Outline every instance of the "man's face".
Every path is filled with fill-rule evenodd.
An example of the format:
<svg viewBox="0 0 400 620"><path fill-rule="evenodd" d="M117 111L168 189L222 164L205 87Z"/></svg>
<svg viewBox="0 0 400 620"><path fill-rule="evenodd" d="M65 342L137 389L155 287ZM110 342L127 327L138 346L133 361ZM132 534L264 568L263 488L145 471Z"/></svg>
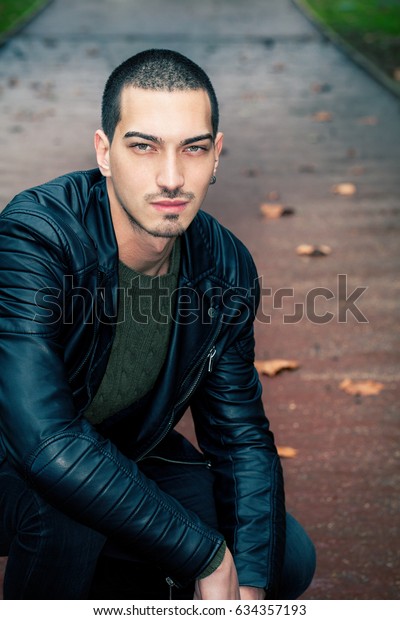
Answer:
<svg viewBox="0 0 400 620"><path fill-rule="evenodd" d="M222 134L218 134L215 141L212 137L211 108L207 93L203 90L167 92L127 87L121 92L121 117L110 146L105 134L99 130L96 135L96 147L100 169L107 178L107 184L112 214L121 221L121 215L136 228L158 237L174 237L185 231L197 213L205 197L212 176L216 169L222 144Z"/></svg>

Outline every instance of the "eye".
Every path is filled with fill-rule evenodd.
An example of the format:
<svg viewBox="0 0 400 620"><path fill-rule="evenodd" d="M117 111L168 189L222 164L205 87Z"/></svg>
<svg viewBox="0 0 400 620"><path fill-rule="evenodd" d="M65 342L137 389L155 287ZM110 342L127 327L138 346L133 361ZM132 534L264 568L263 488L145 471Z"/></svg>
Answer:
<svg viewBox="0 0 400 620"><path fill-rule="evenodd" d="M197 153L206 152L208 151L208 147L206 146L194 145L190 145L192 146L188 146L185 150L187 152L196 154Z"/></svg>
<svg viewBox="0 0 400 620"><path fill-rule="evenodd" d="M130 148L133 149L138 152L142 153L146 153L151 151L155 148L151 145L146 143L135 143L130 145Z"/></svg>

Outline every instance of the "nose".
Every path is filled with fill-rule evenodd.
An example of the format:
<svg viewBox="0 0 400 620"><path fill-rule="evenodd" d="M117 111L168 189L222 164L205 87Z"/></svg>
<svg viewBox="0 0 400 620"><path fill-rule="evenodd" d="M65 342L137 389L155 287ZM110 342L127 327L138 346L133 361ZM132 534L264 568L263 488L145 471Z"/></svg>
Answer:
<svg viewBox="0 0 400 620"><path fill-rule="evenodd" d="M182 166L176 153L166 153L161 159L156 181L157 181L158 186L164 189L173 190L180 188L184 185L184 176Z"/></svg>

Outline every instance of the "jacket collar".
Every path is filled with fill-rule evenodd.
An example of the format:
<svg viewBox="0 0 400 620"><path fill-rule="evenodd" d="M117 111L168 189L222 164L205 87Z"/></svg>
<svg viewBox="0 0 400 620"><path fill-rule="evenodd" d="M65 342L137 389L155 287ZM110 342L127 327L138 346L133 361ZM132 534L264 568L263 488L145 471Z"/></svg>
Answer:
<svg viewBox="0 0 400 620"><path fill-rule="evenodd" d="M94 176L94 183L89 192L86 211L84 215L84 224L96 247L99 264L99 270L105 274L108 274L118 269L118 249L112 221L110 208L105 179L98 170L90 171Z"/></svg>

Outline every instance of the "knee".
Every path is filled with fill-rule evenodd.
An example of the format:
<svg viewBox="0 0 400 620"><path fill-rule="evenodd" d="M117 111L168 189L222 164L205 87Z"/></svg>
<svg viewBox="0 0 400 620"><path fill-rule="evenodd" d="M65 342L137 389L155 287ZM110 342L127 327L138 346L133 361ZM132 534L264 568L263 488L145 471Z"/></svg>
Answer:
<svg viewBox="0 0 400 620"><path fill-rule="evenodd" d="M87 549L90 556L93 547L98 554L104 543L104 536L78 523L49 504L33 489L26 485L16 485L9 495L5 508L3 518L4 525L3 532L3 542L0 546L0 550L5 556L18 549L26 554L43 554L51 558L61 558L64 562L66 557L78 555L83 558Z"/></svg>
<svg viewBox="0 0 400 620"><path fill-rule="evenodd" d="M40 508L38 504L35 500L34 495L20 477L13 473L13 476L7 471L0 476L0 508L1 518L0 555L8 555L10 547L16 536L20 536L33 539L40 534Z"/></svg>
<svg viewBox="0 0 400 620"><path fill-rule="evenodd" d="M308 535L303 528L291 515L287 515L286 540L286 544L282 576L280 597L284 599L293 600L297 598L307 590L311 583L316 569L316 551L313 543Z"/></svg>

